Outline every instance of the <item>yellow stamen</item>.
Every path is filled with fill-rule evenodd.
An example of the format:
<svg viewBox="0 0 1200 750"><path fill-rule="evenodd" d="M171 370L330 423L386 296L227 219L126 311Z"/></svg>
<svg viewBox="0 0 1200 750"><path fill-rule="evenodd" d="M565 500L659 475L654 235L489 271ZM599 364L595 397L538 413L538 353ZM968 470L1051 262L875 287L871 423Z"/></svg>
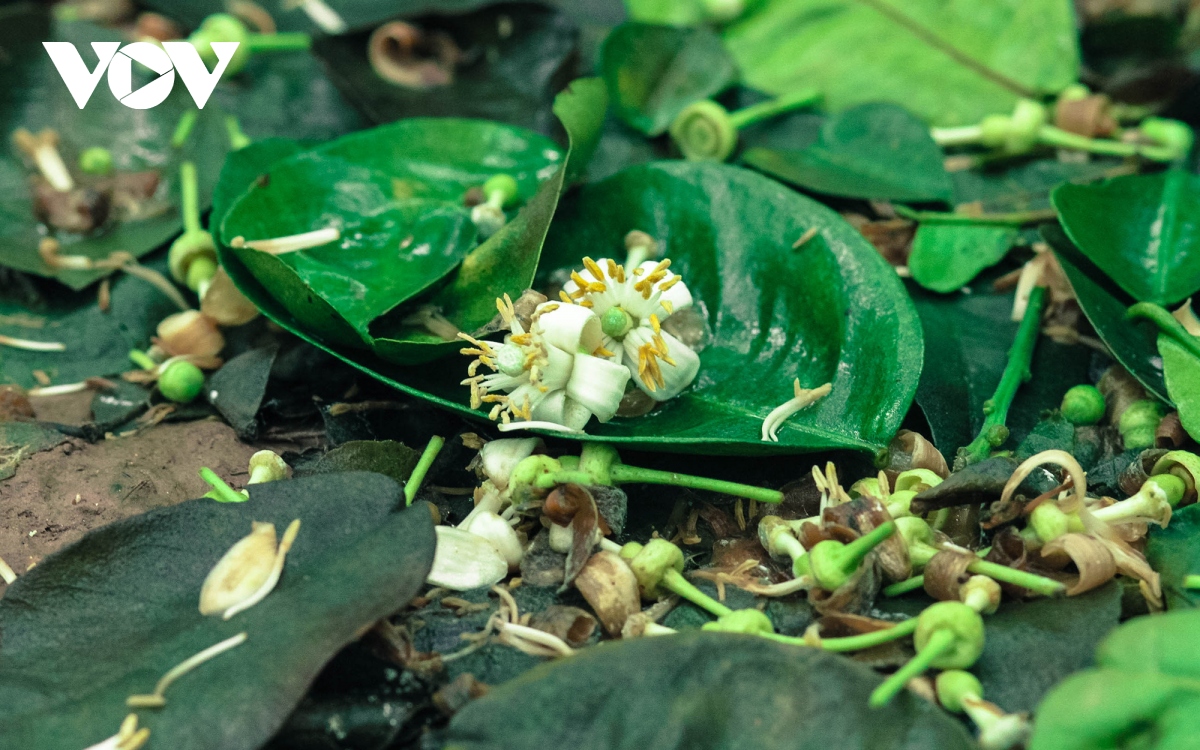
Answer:
<svg viewBox="0 0 1200 750"><path fill-rule="evenodd" d="M672 302L665 300L659 302L668 316L672 315L674 308Z"/></svg>
<svg viewBox="0 0 1200 750"><path fill-rule="evenodd" d="M585 267L593 276L596 281L601 282L604 280L604 273L596 262L589 257L583 257L583 263Z"/></svg>
<svg viewBox="0 0 1200 750"><path fill-rule="evenodd" d="M661 334L661 327L660 322L656 314L650 314L649 319L652 328L655 334Z"/></svg>
<svg viewBox="0 0 1200 750"><path fill-rule="evenodd" d="M602 357L614 357L615 353L608 350L602 345L599 345L592 353L593 356Z"/></svg>
<svg viewBox="0 0 1200 750"><path fill-rule="evenodd" d="M660 291L667 291L680 281L682 277L678 275L675 275L658 286ZM670 303L663 302L664 306Z"/></svg>
<svg viewBox="0 0 1200 750"><path fill-rule="evenodd" d="M567 304L574 304L572 297L563 290L559 290L559 296L562 301Z"/></svg>

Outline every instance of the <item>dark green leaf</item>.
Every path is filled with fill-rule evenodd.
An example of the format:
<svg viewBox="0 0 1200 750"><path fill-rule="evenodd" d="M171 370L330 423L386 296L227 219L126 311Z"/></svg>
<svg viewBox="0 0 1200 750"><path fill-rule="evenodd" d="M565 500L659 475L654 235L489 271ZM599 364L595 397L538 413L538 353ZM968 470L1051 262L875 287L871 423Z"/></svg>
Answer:
<svg viewBox="0 0 1200 750"><path fill-rule="evenodd" d="M28 387L41 384L33 372L40 370L48 376L53 384L73 383L95 376L107 376L134 369L128 358L130 349L147 347L159 321L178 310L160 291L143 280L122 274L112 284L110 310L100 311L94 291L68 292L53 285L43 284L46 297L37 296L32 300L8 290L9 294L0 297L0 333L18 338L63 343L67 348L60 352L37 352L6 347L0 360L0 370L4 381ZM154 261L150 266L165 272L165 262Z"/></svg>
<svg viewBox="0 0 1200 750"><path fill-rule="evenodd" d="M420 452L411 449L401 443L388 440L364 440L347 442L330 451L308 466L301 472L298 468L297 475L324 474L351 471L369 471L385 475L403 484L411 474L420 457Z"/></svg>
<svg viewBox="0 0 1200 750"><path fill-rule="evenodd" d="M744 163L777 178L811 191L842 197L919 202L924 201L950 201L953 186L943 166L943 152L932 139L924 124L902 107L893 104L871 103L854 107L832 117L824 123L817 141L803 150L777 150L752 147L741 156Z"/></svg>
<svg viewBox="0 0 1200 750"><path fill-rule="evenodd" d="M1161 575L1163 589L1169 609L1180 609L1200 606L1200 590L1183 588L1184 576L1200 573L1200 505L1193 505L1179 510L1172 514L1169 525L1165 528L1151 527L1146 547L1145 554L1153 569Z"/></svg>
<svg viewBox="0 0 1200 750"><path fill-rule="evenodd" d="M400 487L390 479L371 474L351 473L255 485L246 504L226 505L202 499L156 510L109 525L45 560L10 587L0 605L0 628L5 642L0 661L0 728L6 741L20 747L77 750L113 735L126 713L126 696L148 692L163 673L188 657L241 631L249 634L246 643L181 677L166 693L167 707L139 715L156 744L178 750L258 748L278 729L325 662L369 624L401 607L420 588L432 562L435 541L426 507L395 513L402 501ZM272 522L280 532L296 517L303 522L278 586L265 600L227 622L197 611L200 586L212 566L232 544L250 532L250 521Z"/></svg>
<svg viewBox="0 0 1200 750"><path fill-rule="evenodd" d="M268 174L269 167L308 148L312 145L285 138L267 138L228 154L212 193L212 210L210 216L210 228L216 240L219 228L228 211L241 196L250 189L252 183Z"/></svg>
<svg viewBox="0 0 1200 750"><path fill-rule="evenodd" d="M934 221L924 221L920 225L914 239L909 260L909 268L914 280L926 288L939 292L953 292L970 283L978 273L1002 260L1020 233L1014 226L941 223Z"/></svg>
<svg viewBox="0 0 1200 750"><path fill-rule="evenodd" d="M1072 286L1080 307L1100 338L1109 348L1115 358L1149 391L1160 399L1169 400L1162 369L1162 364L1156 349L1154 326L1134 323L1125 319L1125 312L1134 302L1097 268L1086 259L1056 225L1045 225L1041 233L1054 250L1061 266Z"/></svg>
<svg viewBox="0 0 1200 750"><path fill-rule="evenodd" d="M938 0L765 0L723 31L725 39L749 86L777 94L815 86L824 93L827 107L835 112L870 100L899 103L933 125L972 125L988 114L1009 113L1019 96L1054 94L1077 79L1079 63L1074 15L1070 4L1059 0L1030 0L1019 3L990 0L950 7Z"/></svg>
<svg viewBox="0 0 1200 750"><path fill-rule="evenodd" d="M950 173L954 186L954 204L979 203L985 213L1006 213L1050 208L1050 195L1053 189L1066 182L1085 182L1101 178L1120 166L1118 161L1095 158L1083 163L1065 162L1052 158L1018 160L1002 159L970 169L961 169Z"/></svg>
<svg viewBox="0 0 1200 750"><path fill-rule="evenodd" d="M1196 227L1200 213L1200 177L1175 168L1155 174L1122 176L1091 185L1066 184L1054 190L1052 199L1066 233L1084 255L1136 300L1173 306L1200 289L1200 230Z"/></svg>
<svg viewBox="0 0 1200 750"><path fill-rule="evenodd" d="M736 66L714 33L704 28L690 29L630 22L615 28L605 40L600 50L599 69L605 81L616 115L627 124L647 135L654 136L664 133L682 109L695 101L711 98L737 81Z"/></svg>
<svg viewBox="0 0 1200 750"><path fill-rule="evenodd" d="M231 359L209 378L205 390L209 401L242 439L256 437L258 424L256 418L264 396L278 349L274 346L249 350Z"/></svg>
<svg viewBox="0 0 1200 750"><path fill-rule="evenodd" d="M1043 599L1024 602L1006 602L995 614L988 616L984 652L972 670L982 682L986 698L1009 712L1029 712L1034 710L1048 691L1070 674L1091 665L1096 647L1118 624L1121 613L1121 587L1112 581L1103 587L1081 595L1064 599Z"/></svg>
<svg viewBox="0 0 1200 750"><path fill-rule="evenodd" d="M445 737L444 750L575 748L579 750L754 748L764 750L804 747L834 747L844 750L868 749L971 748L974 744L961 724L912 694L904 693L883 709L868 709L867 698L880 679L867 667L833 654L774 643L754 636L700 632L661 638L649 638L598 645L570 658L536 668L474 702L454 717ZM529 710L530 706L554 705L554 710Z"/></svg>
<svg viewBox="0 0 1200 750"><path fill-rule="evenodd" d="M330 77L344 95L374 123L385 123L408 117L456 117L488 119L552 134L558 125L550 109L555 95L572 76L579 31L562 13L538 4L498 4L464 15L428 15L413 21L427 34L445 34L463 51L464 61L455 67L450 84L423 89L388 82L373 70L367 56L369 32L319 37L314 40L314 54L325 62Z"/></svg>
<svg viewBox="0 0 1200 750"><path fill-rule="evenodd" d="M541 256L542 246L563 190L585 170L599 139L608 99L603 83L597 78L575 80L556 100L554 110L568 134L570 146L561 168L538 187L538 192L505 227L469 255L449 283L429 301L462 330L474 331L490 322L495 315L495 300L506 293L515 299L531 284ZM462 342L447 342L425 330L384 320L373 328L375 352L386 360L403 364L417 364L457 353Z"/></svg>
<svg viewBox="0 0 1200 750"><path fill-rule="evenodd" d="M1018 465L1017 461L1009 456L1001 455L985 459L954 472L943 482L919 493L913 500L913 512L922 515L941 508L968 505L976 506L989 504L999 498ZM1052 489L1058 484L1054 476L1044 469L1036 469L1018 487L1019 491L1027 493L1032 497Z"/></svg>

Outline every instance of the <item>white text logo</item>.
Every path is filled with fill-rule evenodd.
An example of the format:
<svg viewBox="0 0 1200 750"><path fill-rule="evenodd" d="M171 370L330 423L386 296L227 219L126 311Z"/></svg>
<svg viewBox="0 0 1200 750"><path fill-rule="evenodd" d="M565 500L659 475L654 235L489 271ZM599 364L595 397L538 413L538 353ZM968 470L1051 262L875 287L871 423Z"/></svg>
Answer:
<svg viewBox="0 0 1200 750"><path fill-rule="evenodd" d="M119 42L91 42L92 47L99 61L94 70L89 70L73 43L65 42L42 42L48 54L79 108L84 108L106 70L108 85L113 95L125 106L135 109L149 109L163 102L173 89L177 72L198 107L203 108L238 47L239 42L215 42L211 44L218 62L210 73L190 42L162 42L162 47L146 42L136 42L121 46ZM158 78L132 91L132 65L135 61L157 74Z"/></svg>

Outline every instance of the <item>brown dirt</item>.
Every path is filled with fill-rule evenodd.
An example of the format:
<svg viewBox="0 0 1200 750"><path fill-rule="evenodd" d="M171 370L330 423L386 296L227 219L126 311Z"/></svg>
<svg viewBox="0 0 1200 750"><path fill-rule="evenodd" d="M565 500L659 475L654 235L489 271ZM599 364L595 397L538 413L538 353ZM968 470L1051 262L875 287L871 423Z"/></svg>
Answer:
<svg viewBox="0 0 1200 750"><path fill-rule="evenodd" d="M0 556L20 575L38 560L83 536L88 530L158 507L201 496L207 489L196 473L206 465L237 488L245 483L249 458L256 448L239 441L231 428L220 421L207 421L158 425L136 435L92 444L72 439L51 450L29 456L18 467L14 476L0 485ZM0 595L7 588L0 579Z"/></svg>

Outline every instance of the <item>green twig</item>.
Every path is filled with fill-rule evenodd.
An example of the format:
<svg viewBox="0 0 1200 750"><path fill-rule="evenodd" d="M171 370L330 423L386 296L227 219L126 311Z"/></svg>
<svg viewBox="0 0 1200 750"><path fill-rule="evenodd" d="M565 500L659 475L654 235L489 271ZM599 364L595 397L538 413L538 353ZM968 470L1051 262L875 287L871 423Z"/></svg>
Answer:
<svg viewBox="0 0 1200 750"><path fill-rule="evenodd" d="M1012 402L1021 384L1031 377L1030 367L1040 328L1040 321L1045 299L1045 287L1037 287L1032 290L1027 306L1008 356L1008 361L994 395L984 405L985 418L978 436L967 446L959 450L955 463L955 470L986 459L992 450L1002 445L1009 435L1005 424Z"/></svg>
<svg viewBox="0 0 1200 750"><path fill-rule="evenodd" d="M219 502L232 503L244 502L249 498L233 489L213 471L207 467L202 467L199 471L200 477L213 489L204 495Z"/></svg>
<svg viewBox="0 0 1200 750"><path fill-rule="evenodd" d="M406 506L411 506L419 488L430 468L443 447L445 442L441 436L433 436L429 441L417 464L405 484L404 492L406 500Z"/></svg>

